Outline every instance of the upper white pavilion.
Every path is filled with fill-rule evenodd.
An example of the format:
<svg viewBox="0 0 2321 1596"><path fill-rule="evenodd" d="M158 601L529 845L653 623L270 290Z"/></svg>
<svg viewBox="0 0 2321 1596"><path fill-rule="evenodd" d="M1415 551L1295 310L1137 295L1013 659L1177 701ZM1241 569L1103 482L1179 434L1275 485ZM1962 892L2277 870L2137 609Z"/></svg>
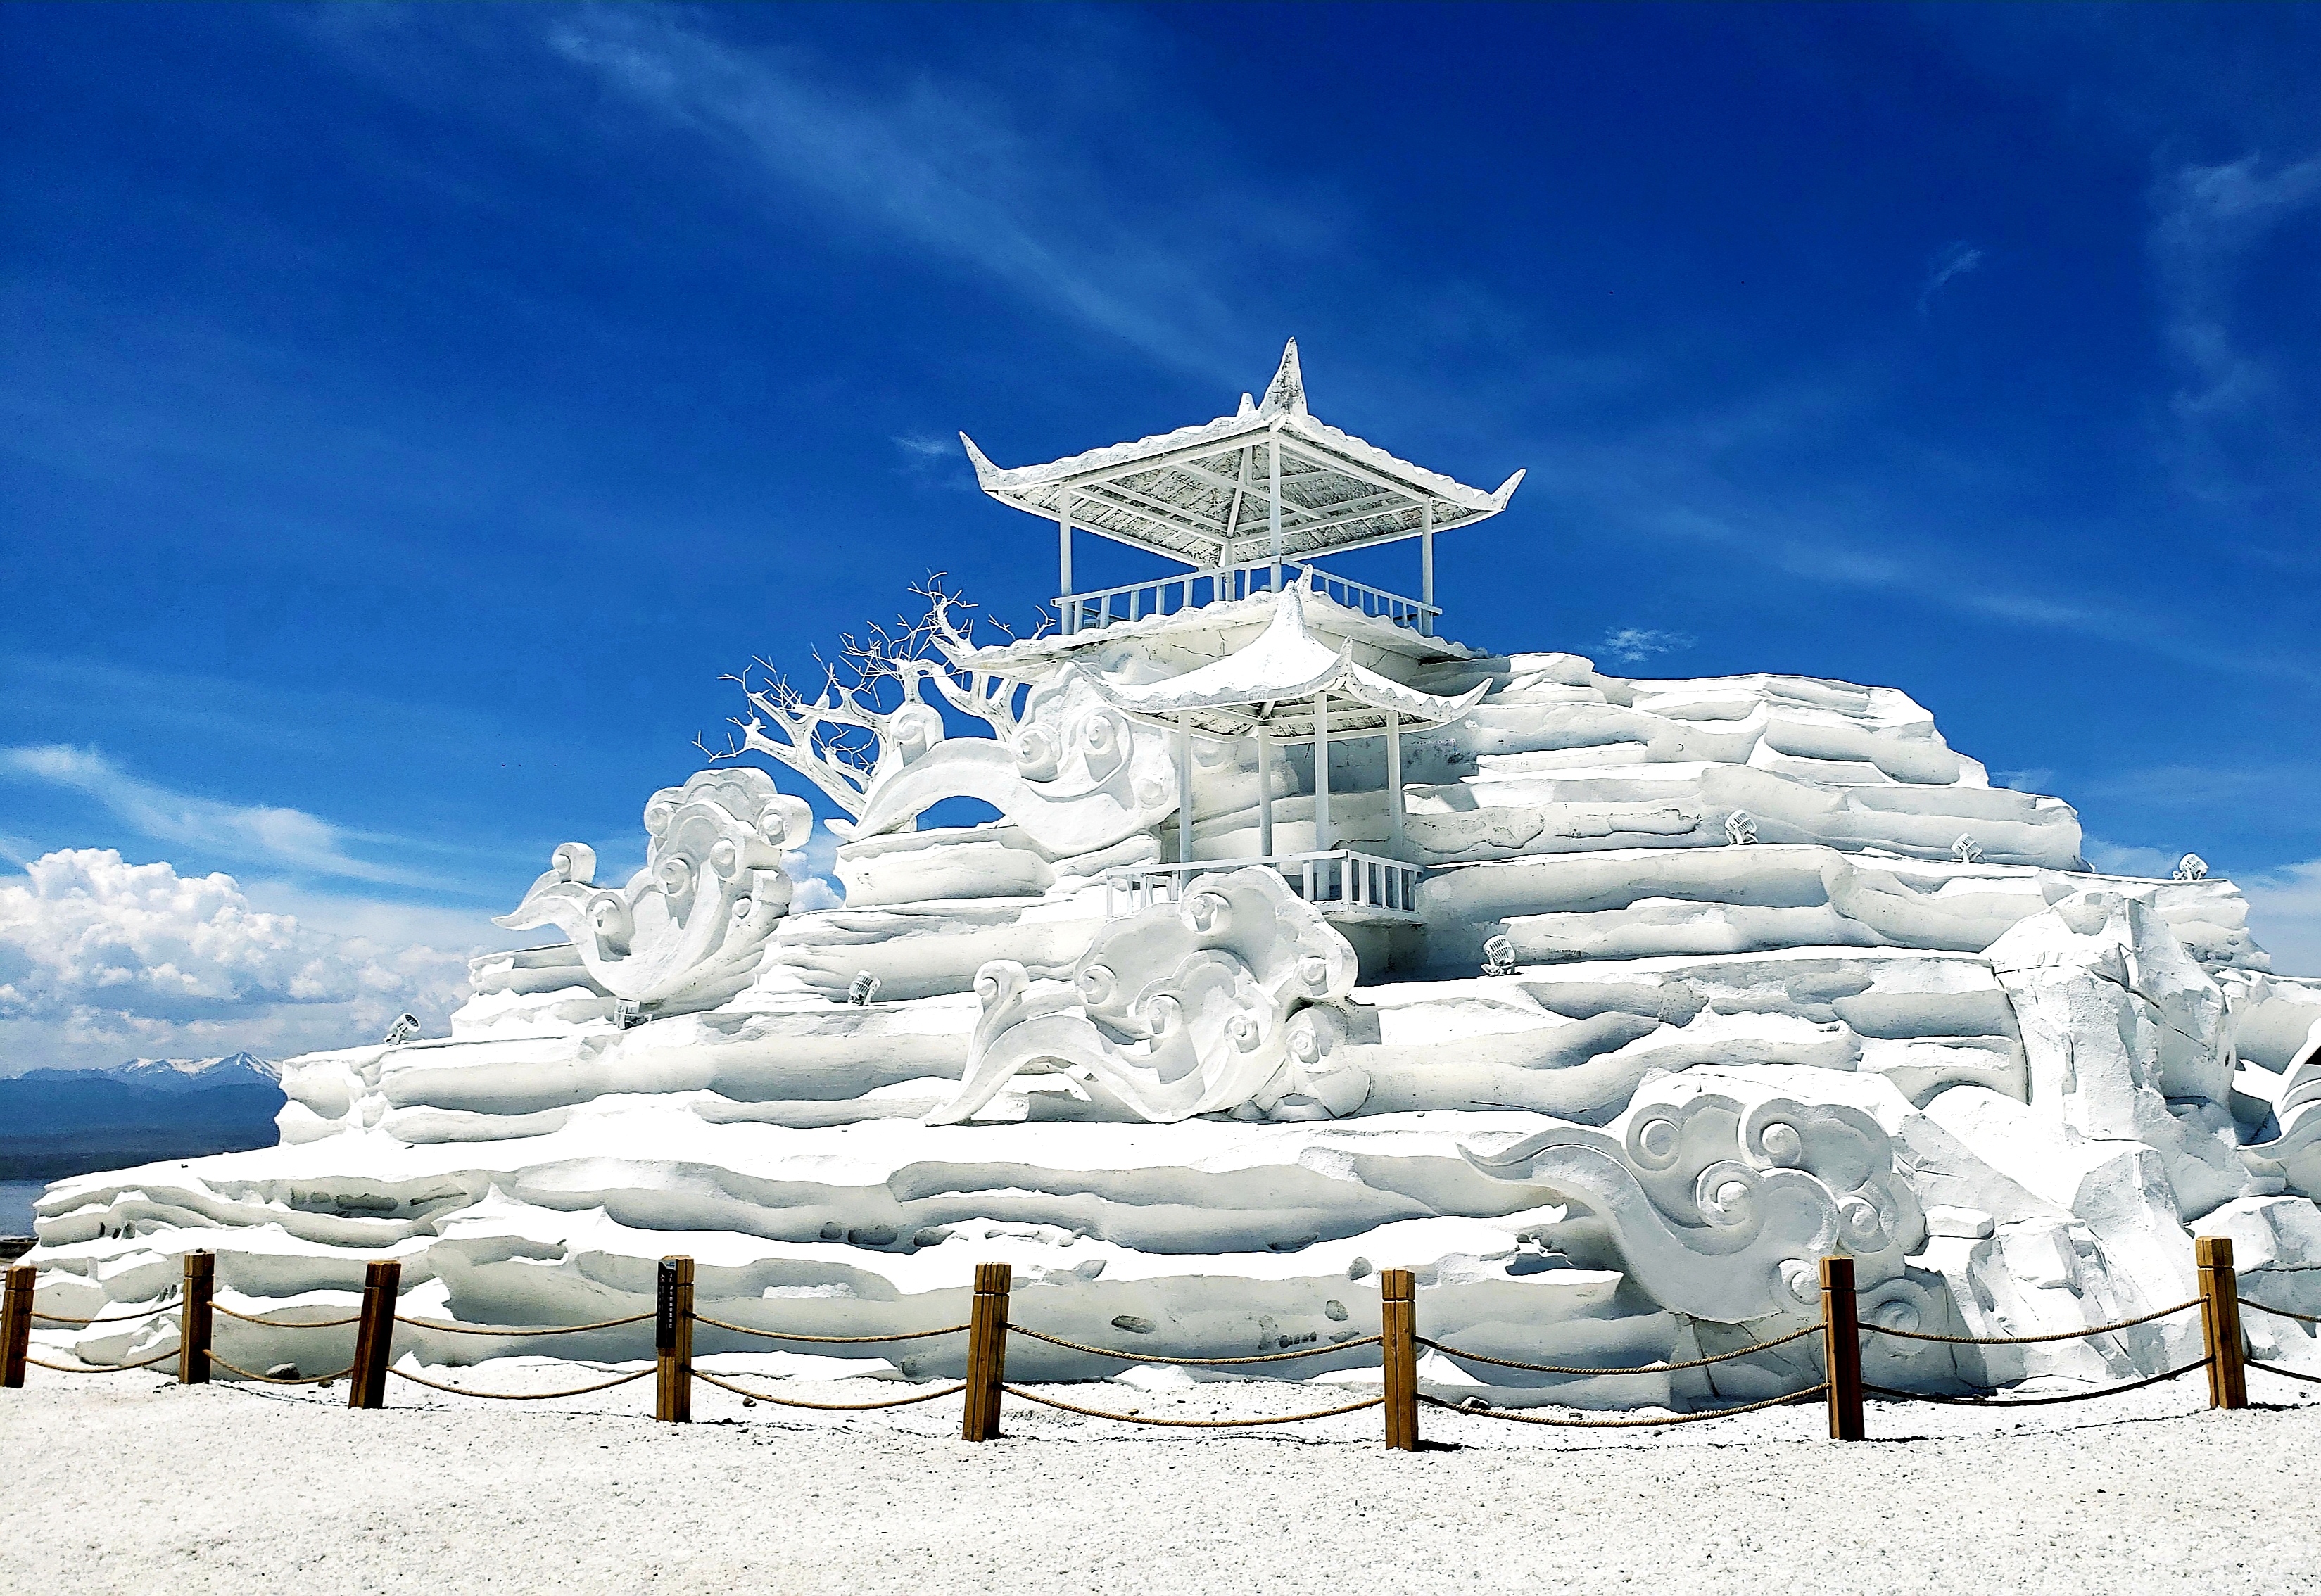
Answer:
<svg viewBox="0 0 2321 1596"><path fill-rule="evenodd" d="M1433 544L1438 533L1485 520L1506 506L1524 472L1488 493L1404 461L1310 415L1294 339L1260 403L1244 395L1234 415L1041 465L1003 470L960 434L985 492L1058 526L1060 631L977 651L975 666L1003 670L1092 652L1092 685L1118 709L1171 735L1178 787L1173 861L1106 872L1133 902L1175 896L1195 872L1257 864L1274 866L1357 944L1366 965L1385 955L1374 935L1415 922L1417 868L1405 860L1402 737L1466 716L1487 689L1440 696L1412 682L1427 666L1476 655L1437 634ZM1197 741L1254 753L1256 850L1202 857L1194 827ZM1179 562L1184 574L1103 590L1074 591L1071 544L1085 531ZM1407 540L1419 543L1420 593L1413 599L1322 570L1318 557ZM1368 816L1385 819L1384 838L1349 847L1333 816L1332 753L1353 743L1375 751L1343 762ZM1305 767L1302 791L1276 799L1280 754L1294 747ZM1276 851L1276 805L1287 800L1298 810L1290 851ZM1114 642L1131 643L1140 668L1123 673Z"/></svg>
<svg viewBox="0 0 2321 1596"><path fill-rule="evenodd" d="M1059 534L1059 615L1065 635L1280 588L1289 576L1336 602L1430 637L1435 631L1434 542L1436 534L1484 520L1505 508L1525 474L1520 469L1489 493L1409 463L1312 416L1294 338L1261 402L1245 394L1233 415L1037 465L1000 469L963 433L960 435L984 491L1003 503L1054 522ZM1082 593L1074 589L1072 552L1075 533L1085 531L1182 564L1185 576ZM1420 594L1415 598L1347 580L1314 567L1317 557L1409 540L1420 544Z"/></svg>

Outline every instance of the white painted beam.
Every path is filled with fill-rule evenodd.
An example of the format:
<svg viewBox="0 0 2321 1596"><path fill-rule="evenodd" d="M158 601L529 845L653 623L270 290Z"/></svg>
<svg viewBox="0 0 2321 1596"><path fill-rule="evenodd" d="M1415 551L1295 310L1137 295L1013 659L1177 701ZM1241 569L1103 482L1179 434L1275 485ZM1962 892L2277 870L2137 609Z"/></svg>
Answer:
<svg viewBox="0 0 2321 1596"><path fill-rule="evenodd" d="M1389 822L1388 852L1390 857L1399 861L1404 858L1404 827L1405 800L1401 756L1400 716L1389 710L1386 733Z"/></svg>
<svg viewBox="0 0 2321 1596"><path fill-rule="evenodd" d="M1331 847L1329 807L1330 787L1327 693L1325 689L1315 695L1314 762L1315 765L1315 851L1326 851Z"/></svg>
<svg viewBox="0 0 2321 1596"><path fill-rule="evenodd" d="M1259 851L1261 857L1270 857L1273 853L1273 819L1271 803L1270 752L1271 739L1270 731L1261 724L1256 733L1258 784L1259 788Z"/></svg>

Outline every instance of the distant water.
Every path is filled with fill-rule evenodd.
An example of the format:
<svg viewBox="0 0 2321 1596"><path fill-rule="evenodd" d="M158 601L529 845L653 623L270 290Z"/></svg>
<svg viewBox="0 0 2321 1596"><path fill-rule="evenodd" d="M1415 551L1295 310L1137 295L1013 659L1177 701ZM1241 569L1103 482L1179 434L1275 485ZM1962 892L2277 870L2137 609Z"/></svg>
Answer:
<svg viewBox="0 0 2321 1596"><path fill-rule="evenodd" d="M45 1189L47 1181L0 1181L0 1236L27 1236L32 1234L33 1202Z"/></svg>

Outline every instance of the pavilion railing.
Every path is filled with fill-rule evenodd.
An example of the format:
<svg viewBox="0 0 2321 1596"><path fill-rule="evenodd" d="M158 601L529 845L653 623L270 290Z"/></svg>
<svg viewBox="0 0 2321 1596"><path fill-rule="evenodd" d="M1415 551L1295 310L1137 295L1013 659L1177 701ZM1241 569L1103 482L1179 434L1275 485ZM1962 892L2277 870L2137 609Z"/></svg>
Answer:
<svg viewBox="0 0 2321 1596"><path fill-rule="evenodd" d="M1117 868L1106 873L1108 915L1129 913L1155 903L1174 903L1182 898L1187 881L1197 875L1261 865L1274 867L1303 898L1324 911L1367 908L1415 916L1415 897L1421 867L1352 850L1344 849Z"/></svg>
<svg viewBox="0 0 2321 1596"><path fill-rule="evenodd" d="M1057 600L1063 632L1072 634L1274 590L1276 567L1269 563L1203 571L1067 596ZM1432 636L1440 607L1341 577L1306 563L1285 561L1279 569L1283 582L1305 581L1323 596L1345 607Z"/></svg>

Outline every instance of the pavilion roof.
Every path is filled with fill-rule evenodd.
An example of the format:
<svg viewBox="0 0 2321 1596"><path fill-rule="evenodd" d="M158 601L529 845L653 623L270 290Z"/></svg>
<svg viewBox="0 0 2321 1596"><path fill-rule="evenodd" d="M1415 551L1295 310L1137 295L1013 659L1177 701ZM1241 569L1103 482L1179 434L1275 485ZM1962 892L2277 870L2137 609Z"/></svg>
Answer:
<svg viewBox="0 0 2321 1596"><path fill-rule="evenodd" d="M1459 719L1488 690L1488 682L1452 698L1424 692L1397 683L1352 661L1350 643L1334 649L1308 631L1304 618L1304 586L1293 583L1278 597L1270 624L1257 639L1235 652L1167 680L1140 685L1119 684L1093 677L1097 690L1114 705L1133 715L1156 719L1187 718L1202 731L1234 737L1263 727L1287 736L1311 732L1315 696L1328 694L1332 733L1354 735L1383 728L1390 713L1407 729L1423 729Z"/></svg>
<svg viewBox="0 0 2321 1596"><path fill-rule="evenodd" d="M1051 520L1062 515L1068 495L1073 525L1200 569L1222 569L1269 561L1270 552L1271 442L1281 445L1282 556L1308 557L1469 524L1503 510L1525 474L1519 469L1495 491L1486 492L1406 461L1310 415L1296 343L1292 338L1261 402L1244 394L1235 415L1042 464L1006 470L994 465L965 433L960 434L984 491L1004 503Z"/></svg>

